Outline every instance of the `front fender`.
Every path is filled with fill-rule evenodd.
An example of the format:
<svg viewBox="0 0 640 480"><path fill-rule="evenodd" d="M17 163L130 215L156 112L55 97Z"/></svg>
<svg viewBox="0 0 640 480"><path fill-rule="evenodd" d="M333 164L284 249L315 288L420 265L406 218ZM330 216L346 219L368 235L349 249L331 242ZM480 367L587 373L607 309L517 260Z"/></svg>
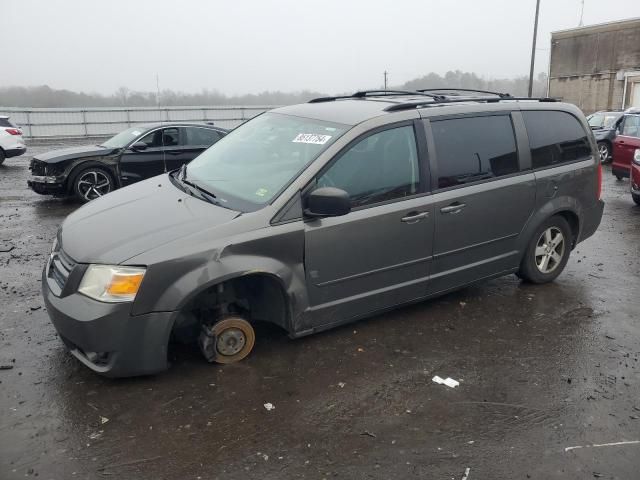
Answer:
<svg viewBox="0 0 640 480"><path fill-rule="evenodd" d="M290 307L290 318L294 321L308 305L303 260L304 233L301 229L269 238L254 239L246 242L209 250L199 254L194 254L149 266L139 293L133 305L132 314L137 315L152 312L180 310L203 291L217 284L246 275L257 274L268 275L276 279L287 296Z"/></svg>

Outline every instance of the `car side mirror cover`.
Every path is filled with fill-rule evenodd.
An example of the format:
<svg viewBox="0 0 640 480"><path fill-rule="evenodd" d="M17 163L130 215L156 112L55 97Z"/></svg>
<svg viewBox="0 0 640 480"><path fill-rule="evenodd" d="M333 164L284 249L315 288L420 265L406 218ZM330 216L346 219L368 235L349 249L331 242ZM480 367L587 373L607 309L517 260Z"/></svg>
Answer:
<svg viewBox="0 0 640 480"><path fill-rule="evenodd" d="M309 217L323 217L340 216L348 214L351 210L351 201L348 193L344 190L332 187L323 187L313 190L306 198L306 207L304 211L305 215Z"/></svg>
<svg viewBox="0 0 640 480"><path fill-rule="evenodd" d="M139 141L140 142L135 142L135 143L131 145L130 149L134 151L142 151L147 149L149 147L148 146L145 142Z"/></svg>

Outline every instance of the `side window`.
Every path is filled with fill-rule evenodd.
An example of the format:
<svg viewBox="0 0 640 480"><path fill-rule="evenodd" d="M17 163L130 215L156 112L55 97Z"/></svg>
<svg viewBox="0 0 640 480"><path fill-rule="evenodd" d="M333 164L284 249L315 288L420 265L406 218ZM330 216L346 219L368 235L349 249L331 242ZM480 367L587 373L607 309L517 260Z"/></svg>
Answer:
<svg viewBox="0 0 640 480"><path fill-rule="evenodd" d="M569 113L556 111L523 111L522 113L527 131L531 151L533 168L542 168L587 158L592 155L590 144L587 135L579 121Z"/></svg>
<svg viewBox="0 0 640 480"><path fill-rule="evenodd" d="M431 121L437 160L438 188L444 188L512 174L519 171L519 165L514 132L510 117L506 115L473 117L435 121Z"/></svg>
<svg viewBox="0 0 640 480"><path fill-rule="evenodd" d="M185 127L186 137L186 144L190 146L201 146L208 147L214 144L221 138L221 134L217 131L212 129L193 127Z"/></svg>
<svg viewBox="0 0 640 480"><path fill-rule="evenodd" d="M179 133L178 128L174 127L157 130L146 135L138 141L146 143L148 148L156 148L179 145Z"/></svg>
<svg viewBox="0 0 640 480"><path fill-rule="evenodd" d="M413 126L403 126L373 134L360 141L343 154L316 182L319 187L331 186L342 189L349 193L353 208L412 195L418 192L420 178L416 142Z"/></svg>
<svg viewBox="0 0 640 480"><path fill-rule="evenodd" d="M632 115L627 115L624 119L622 124L621 135L633 137L640 137L640 116Z"/></svg>

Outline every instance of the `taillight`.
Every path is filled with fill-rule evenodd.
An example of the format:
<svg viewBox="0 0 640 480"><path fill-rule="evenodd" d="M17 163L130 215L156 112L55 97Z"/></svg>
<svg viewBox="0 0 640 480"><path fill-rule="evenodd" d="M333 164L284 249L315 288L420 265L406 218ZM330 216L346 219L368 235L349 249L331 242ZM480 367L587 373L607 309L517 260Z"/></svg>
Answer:
<svg viewBox="0 0 640 480"><path fill-rule="evenodd" d="M601 201L602 189L602 162L598 160L597 181L597 199Z"/></svg>
<svg viewBox="0 0 640 480"><path fill-rule="evenodd" d="M22 135L22 131L18 129L10 128L6 128L5 131L11 135Z"/></svg>

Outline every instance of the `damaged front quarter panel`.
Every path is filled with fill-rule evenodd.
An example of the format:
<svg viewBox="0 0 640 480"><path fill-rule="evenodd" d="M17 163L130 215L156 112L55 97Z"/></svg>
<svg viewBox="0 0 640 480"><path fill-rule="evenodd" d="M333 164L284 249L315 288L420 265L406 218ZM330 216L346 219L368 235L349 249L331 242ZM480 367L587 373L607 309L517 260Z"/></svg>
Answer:
<svg viewBox="0 0 640 480"><path fill-rule="evenodd" d="M285 329L291 336L308 328L304 319L304 311L308 307L303 259L304 245L304 229L302 221L298 221L259 229L236 235L226 239L229 243L195 252L195 243L189 253L175 252L171 260L156 263L148 262L148 271L132 310L133 315L161 311L172 311L179 312L199 295L218 284L243 277L266 276L276 281L285 296L287 316L270 320ZM146 254L129 262L144 264Z"/></svg>

